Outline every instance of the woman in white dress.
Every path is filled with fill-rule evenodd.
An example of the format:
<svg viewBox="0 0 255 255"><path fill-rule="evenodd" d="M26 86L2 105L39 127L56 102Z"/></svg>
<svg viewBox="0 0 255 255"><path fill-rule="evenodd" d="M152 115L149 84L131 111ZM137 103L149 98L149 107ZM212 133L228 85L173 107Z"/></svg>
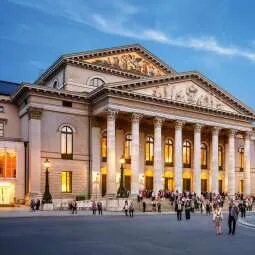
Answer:
<svg viewBox="0 0 255 255"><path fill-rule="evenodd" d="M217 203L214 207L213 214L213 220L215 227L216 233L217 235L221 235L222 233L222 227L223 215L221 209Z"/></svg>

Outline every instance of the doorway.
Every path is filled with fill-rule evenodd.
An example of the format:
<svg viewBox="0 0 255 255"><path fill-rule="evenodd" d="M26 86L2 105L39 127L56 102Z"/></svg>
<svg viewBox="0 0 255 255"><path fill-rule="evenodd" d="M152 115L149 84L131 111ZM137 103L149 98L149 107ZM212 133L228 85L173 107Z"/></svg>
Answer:
<svg viewBox="0 0 255 255"><path fill-rule="evenodd" d="M14 203L14 200L13 193L10 186L0 186L0 205L10 205Z"/></svg>
<svg viewBox="0 0 255 255"><path fill-rule="evenodd" d="M189 178L183 178L183 191L191 191L191 179Z"/></svg>
<svg viewBox="0 0 255 255"><path fill-rule="evenodd" d="M106 189L107 175L106 174L102 174L102 187L101 185L102 189L101 187L102 191L101 189L102 195L103 196L107 195L106 194Z"/></svg>
<svg viewBox="0 0 255 255"><path fill-rule="evenodd" d="M201 192L207 192L207 179L201 179Z"/></svg>
<svg viewBox="0 0 255 255"><path fill-rule="evenodd" d="M126 190L130 192L131 190L131 176L129 175L125 175L124 178L124 183Z"/></svg>
<svg viewBox="0 0 255 255"><path fill-rule="evenodd" d="M222 194L223 192L223 184L222 180L219 180L218 182L219 194Z"/></svg>
<svg viewBox="0 0 255 255"><path fill-rule="evenodd" d="M173 191L173 179L171 176L171 178L169 177L165 177L165 190L172 191Z"/></svg>
<svg viewBox="0 0 255 255"><path fill-rule="evenodd" d="M148 190L153 190L153 177L149 176L146 176L145 179L145 188Z"/></svg>

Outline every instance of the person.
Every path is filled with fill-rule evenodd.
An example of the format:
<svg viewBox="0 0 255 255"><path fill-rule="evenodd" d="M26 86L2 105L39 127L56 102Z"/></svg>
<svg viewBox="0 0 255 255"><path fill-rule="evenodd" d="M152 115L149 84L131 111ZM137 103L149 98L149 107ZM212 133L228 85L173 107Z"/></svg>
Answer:
<svg viewBox="0 0 255 255"><path fill-rule="evenodd" d="M126 199L125 202L123 209L125 213L125 216L128 216L128 208L129 210L128 202Z"/></svg>
<svg viewBox="0 0 255 255"><path fill-rule="evenodd" d="M77 214L77 204L76 200L73 200L72 205L72 214Z"/></svg>
<svg viewBox="0 0 255 255"><path fill-rule="evenodd" d="M100 201L98 201L97 206L99 216L100 215L102 215L102 202Z"/></svg>
<svg viewBox="0 0 255 255"><path fill-rule="evenodd" d="M97 207L97 205L95 201L92 202L92 207L93 215L96 215Z"/></svg>
<svg viewBox="0 0 255 255"><path fill-rule="evenodd" d="M30 206L31 210L34 211L35 211L35 200L33 199L31 199Z"/></svg>
<svg viewBox="0 0 255 255"><path fill-rule="evenodd" d="M41 199L37 199L35 206L36 206L36 207L37 212L40 208L40 203L41 205L40 200Z"/></svg>
<svg viewBox="0 0 255 255"><path fill-rule="evenodd" d="M146 202L144 200L142 204L143 204L143 212L146 212Z"/></svg>
<svg viewBox="0 0 255 255"><path fill-rule="evenodd" d="M235 235L236 223L236 222L238 218L239 211L237 206L236 205L232 199L229 206L229 212L228 221L229 233L227 234L232 235L230 234Z"/></svg>
<svg viewBox="0 0 255 255"><path fill-rule="evenodd" d="M129 216L133 218L134 214L134 207L132 202L130 202L129 209Z"/></svg>
<svg viewBox="0 0 255 255"><path fill-rule="evenodd" d="M188 198L185 203L185 214L186 220L189 220L190 218L190 212L191 208L190 201Z"/></svg>
<svg viewBox="0 0 255 255"><path fill-rule="evenodd" d="M157 204L158 210L158 212L161 213L161 204L159 200Z"/></svg>
<svg viewBox="0 0 255 255"><path fill-rule="evenodd" d="M213 221L215 225L216 234L219 235L223 234L222 233L222 227L223 215L221 209L218 204L216 204L213 212Z"/></svg>
<svg viewBox="0 0 255 255"><path fill-rule="evenodd" d="M182 204L181 200L178 200L176 204L177 219L179 221L183 220L182 219Z"/></svg>
<svg viewBox="0 0 255 255"><path fill-rule="evenodd" d="M241 213L241 218L245 218L246 216L246 204L244 200L242 200L239 205L239 209Z"/></svg>
<svg viewBox="0 0 255 255"><path fill-rule="evenodd" d="M156 202L153 198L152 205L152 212L156 212Z"/></svg>

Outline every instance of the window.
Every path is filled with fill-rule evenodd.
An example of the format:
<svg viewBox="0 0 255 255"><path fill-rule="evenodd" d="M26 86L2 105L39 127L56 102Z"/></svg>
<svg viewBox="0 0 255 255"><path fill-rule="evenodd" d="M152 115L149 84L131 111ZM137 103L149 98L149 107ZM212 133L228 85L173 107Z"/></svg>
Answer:
<svg viewBox="0 0 255 255"><path fill-rule="evenodd" d="M206 144L202 143L201 146L201 168L203 169L207 169L207 148Z"/></svg>
<svg viewBox="0 0 255 255"><path fill-rule="evenodd" d="M16 153L14 152L0 152L0 178L16 178Z"/></svg>
<svg viewBox="0 0 255 255"><path fill-rule="evenodd" d="M68 101L62 101L62 105L66 107L72 107L72 102Z"/></svg>
<svg viewBox="0 0 255 255"><path fill-rule="evenodd" d="M58 81L56 79L53 84L53 88L55 89L58 88Z"/></svg>
<svg viewBox="0 0 255 255"><path fill-rule="evenodd" d="M124 151L124 155L125 161L126 163L130 163L131 161L131 146L132 136L131 134L127 134L125 137Z"/></svg>
<svg viewBox="0 0 255 255"><path fill-rule="evenodd" d="M223 157L224 159L223 150L223 146L219 146L218 149L218 158L219 170L223 170Z"/></svg>
<svg viewBox="0 0 255 255"><path fill-rule="evenodd" d="M173 166L173 141L171 139L167 139L165 140L164 151L165 165L172 166Z"/></svg>
<svg viewBox="0 0 255 255"><path fill-rule="evenodd" d="M148 165L152 165L154 160L154 141L153 137L148 136L147 138L146 136L146 141L145 156L146 164Z"/></svg>
<svg viewBox="0 0 255 255"><path fill-rule="evenodd" d="M0 122L0 137L4 137L4 123L2 122Z"/></svg>
<svg viewBox="0 0 255 255"><path fill-rule="evenodd" d="M102 162L106 162L107 160L107 135L106 131L102 134L101 143L101 158Z"/></svg>
<svg viewBox="0 0 255 255"><path fill-rule="evenodd" d="M183 146L183 167L186 168L190 168L191 166L191 143L188 141L184 141Z"/></svg>
<svg viewBox="0 0 255 255"><path fill-rule="evenodd" d="M4 112L4 106L0 106L0 112Z"/></svg>
<svg viewBox="0 0 255 255"><path fill-rule="evenodd" d="M72 191L72 172L70 171L63 171L61 174L61 188L62 192L67 193L71 193Z"/></svg>
<svg viewBox="0 0 255 255"><path fill-rule="evenodd" d="M91 86L99 87L100 86L106 83L100 78L94 78L90 80L88 85Z"/></svg>
<svg viewBox="0 0 255 255"><path fill-rule="evenodd" d="M73 159L73 132L72 128L68 126L63 126L61 130L61 155L62 159Z"/></svg>
<svg viewBox="0 0 255 255"><path fill-rule="evenodd" d="M238 151L239 153L239 159L240 171L243 171L244 169L244 148L242 147L240 147Z"/></svg>

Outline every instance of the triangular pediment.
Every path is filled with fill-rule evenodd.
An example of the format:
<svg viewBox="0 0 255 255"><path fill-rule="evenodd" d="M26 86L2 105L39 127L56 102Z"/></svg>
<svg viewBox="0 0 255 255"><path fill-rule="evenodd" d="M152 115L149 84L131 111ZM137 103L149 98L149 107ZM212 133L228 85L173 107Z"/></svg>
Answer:
<svg viewBox="0 0 255 255"><path fill-rule="evenodd" d="M116 48L104 49L90 52L86 52L77 54L72 54L65 57L67 59L71 59L76 61L80 61L86 63L97 65L112 69L130 73L141 76L150 77L159 77L167 75L174 72L171 68L158 58L141 46L139 45L130 45Z"/></svg>

